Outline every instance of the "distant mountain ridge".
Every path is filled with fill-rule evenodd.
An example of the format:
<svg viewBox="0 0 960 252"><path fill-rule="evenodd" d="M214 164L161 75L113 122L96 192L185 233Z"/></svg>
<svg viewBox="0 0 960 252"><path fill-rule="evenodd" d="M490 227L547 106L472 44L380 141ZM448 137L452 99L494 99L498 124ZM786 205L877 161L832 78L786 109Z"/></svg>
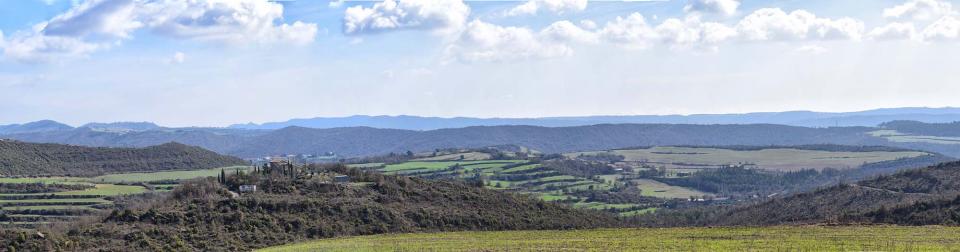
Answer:
<svg viewBox="0 0 960 252"><path fill-rule="evenodd" d="M106 131L117 131L121 132L136 131L141 131L152 130L162 128L154 123L148 122L114 122L112 123L88 123L82 126L88 128L95 130Z"/></svg>
<svg viewBox="0 0 960 252"><path fill-rule="evenodd" d="M100 147L142 147L174 142L202 147L219 153L250 158L284 154L313 154L333 152L345 157L367 156L410 151L428 151L440 148L471 148L504 145L518 145L545 152L561 152L608 149L641 146L697 145L748 145L752 146L822 144L887 146L928 151L960 158L960 145L941 142L907 141L884 137L880 130L890 130L910 134L928 132L937 136L957 136L957 123L928 123L904 120L908 118L924 117L933 121L953 121L960 118L960 108L900 108L848 113L787 112L725 115L674 116L687 121L674 120L675 123L604 123L577 125L605 121L638 121L643 116L629 117L579 117L536 119L489 119L521 121L499 121L508 125L455 127L461 125L491 123L487 119L465 118L381 117L354 116L351 123L340 122L351 126L327 128L335 124L312 124L308 127L288 126L277 129L247 129L256 127L215 128L203 127L169 128L146 122L94 123L75 128L52 121L43 121L18 125L0 126L0 137L30 142L67 144ZM844 120L870 120L870 126L812 127L787 125L788 120L839 120L837 114L845 114ZM543 120L560 126L537 126L537 120ZM749 121L768 121L780 123L741 123ZM354 126L368 124L385 127ZM439 129L425 129L431 127L451 127ZM309 124L309 120L293 124ZM402 129L408 127L419 129Z"/></svg>
<svg viewBox="0 0 960 252"><path fill-rule="evenodd" d="M449 118L410 116L368 116L360 115L344 117L321 117L306 119L294 119L282 122L235 124L228 127L238 129L277 129L293 126L312 128L330 128L362 126L366 127L417 130L428 130L477 126L526 125L532 126L559 127L582 126L600 124L620 124L624 123L645 124L657 123L670 124L777 124L808 127L863 126L873 127L885 122L900 120L908 120L932 123L940 123L960 121L960 108L951 108L902 108L880 109L855 112L817 112L809 111L763 112L739 114L651 115L603 116L522 118L482 118L460 117Z"/></svg>
<svg viewBox="0 0 960 252"><path fill-rule="evenodd" d="M28 133L41 132L54 131L69 130L74 128L71 126L54 121L50 120L41 120L22 124L0 125L0 134L13 134Z"/></svg>
<svg viewBox="0 0 960 252"><path fill-rule="evenodd" d="M873 137L866 133L877 129L865 127L813 128L766 124L732 125L649 124L603 124L599 125L567 127L512 126L481 126L423 131L361 127L321 129L298 127L289 127L277 130L250 132L246 130L214 131L207 129L169 129L122 133L95 131L85 128L66 131L7 135L1 136L31 142L49 142L91 146L136 147L155 145L172 141L199 146L224 154L245 157L258 157L281 154L316 153L334 152L346 157L366 156L411 151L429 151L439 148L466 148L504 145L509 144L523 146L549 153L608 149L638 146L691 145L795 145L812 144L879 145L895 146L882 139Z"/></svg>

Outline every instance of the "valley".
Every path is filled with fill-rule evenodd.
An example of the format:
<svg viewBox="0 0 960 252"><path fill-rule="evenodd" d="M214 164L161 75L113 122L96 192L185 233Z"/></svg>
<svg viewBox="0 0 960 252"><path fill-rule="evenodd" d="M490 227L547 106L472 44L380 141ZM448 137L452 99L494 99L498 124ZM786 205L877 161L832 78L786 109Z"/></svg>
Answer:
<svg viewBox="0 0 960 252"><path fill-rule="evenodd" d="M789 147L751 147L747 146L727 147L657 147L569 153L561 155L503 151L496 149L460 150L393 156L407 160L391 163L355 163L352 167L394 175L414 176L432 179L457 179L480 184L487 188L529 195L543 200L567 204L577 208L600 210L624 216L631 216L650 213L663 208L687 207L699 205L743 203L835 184L845 179L855 179L917 166L931 165L951 159L938 154L885 147L856 147L829 145L812 145ZM499 157L503 159L477 160L477 157ZM462 161L448 161L462 157Z"/></svg>

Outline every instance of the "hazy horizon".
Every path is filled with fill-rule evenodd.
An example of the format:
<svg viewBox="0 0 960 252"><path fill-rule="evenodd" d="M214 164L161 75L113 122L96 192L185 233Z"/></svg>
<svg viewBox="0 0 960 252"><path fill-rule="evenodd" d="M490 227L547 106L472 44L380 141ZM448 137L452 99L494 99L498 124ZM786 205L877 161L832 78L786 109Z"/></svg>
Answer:
<svg viewBox="0 0 960 252"><path fill-rule="evenodd" d="M488 120L491 119L548 119L606 117L656 116L680 116L684 117L706 115L739 115L773 113L807 112L818 113L835 113L839 114L864 112L881 110L902 109L942 109L947 110L960 109L960 107L948 107L911 107L879 108L851 111L824 111L802 110L774 111L758 111L735 113L704 113L682 114L639 114L605 115L601 114L591 115L576 115L554 116L532 117L483 117L461 116L433 116L402 114L392 115L367 115L359 114L336 116L310 116L278 119L269 121L242 121L232 122L221 125L199 125L195 124L179 125L167 124L161 121L142 120L138 121L127 120L87 121L72 122L59 120L52 118L45 118L36 120L19 122L0 122L0 126L6 125L21 124L46 120L56 121L74 127L79 127L93 123L153 123L162 127L206 127L223 128L235 125L240 125L253 123L259 125L270 123L274 123L285 122L293 120L322 119L329 119L359 117L405 117L428 118L451 119L463 118Z"/></svg>

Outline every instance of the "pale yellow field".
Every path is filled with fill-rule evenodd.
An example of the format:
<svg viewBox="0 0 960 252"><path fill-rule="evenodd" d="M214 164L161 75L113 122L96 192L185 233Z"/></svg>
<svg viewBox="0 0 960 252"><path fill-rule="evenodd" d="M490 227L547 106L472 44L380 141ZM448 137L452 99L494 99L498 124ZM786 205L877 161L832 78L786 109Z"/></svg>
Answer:
<svg viewBox="0 0 960 252"><path fill-rule="evenodd" d="M644 163L656 166L662 165L671 168L677 168L702 166L704 168L713 168L725 165L754 164L761 169L784 171L794 171L806 169L821 169L825 168L846 169L856 168L865 163L871 163L927 155L929 153L911 151L897 152L880 151L876 152L835 152L812 150L786 149L787 148L744 151L712 148L666 147L654 147L647 149L604 151L607 153L625 156L625 162ZM567 153L567 157L575 157L581 154L588 155L602 152Z"/></svg>
<svg viewBox="0 0 960 252"><path fill-rule="evenodd" d="M912 142L921 143L944 144L960 144L960 137L948 137L934 136L912 135L901 133L895 130L879 130L868 133L875 137L881 137L893 142Z"/></svg>
<svg viewBox="0 0 960 252"><path fill-rule="evenodd" d="M638 179L634 182L640 183L636 186L641 190L642 195L663 198L672 198L689 199L690 197L703 198L702 196L712 195L709 193L701 192L693 189L665 184L661 182L649 179Z"/></svg>

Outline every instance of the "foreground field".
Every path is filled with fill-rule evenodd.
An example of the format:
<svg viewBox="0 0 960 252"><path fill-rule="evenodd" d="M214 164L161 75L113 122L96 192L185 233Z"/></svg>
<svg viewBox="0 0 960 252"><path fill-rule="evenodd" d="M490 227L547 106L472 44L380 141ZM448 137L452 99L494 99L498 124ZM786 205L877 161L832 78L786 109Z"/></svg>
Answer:
<svg viewBox="0 0 960 252"><path fill-rule="evenodd" d="M801 227L736 228L681 228L659 229L614 229L559 231L448 232L440 233L381 235L335 238L263 249L258 251L561 251L665 251L873 251L950 251L960 247L960 227L915 227L881 226L829 227L805 226Z"/></svg>

